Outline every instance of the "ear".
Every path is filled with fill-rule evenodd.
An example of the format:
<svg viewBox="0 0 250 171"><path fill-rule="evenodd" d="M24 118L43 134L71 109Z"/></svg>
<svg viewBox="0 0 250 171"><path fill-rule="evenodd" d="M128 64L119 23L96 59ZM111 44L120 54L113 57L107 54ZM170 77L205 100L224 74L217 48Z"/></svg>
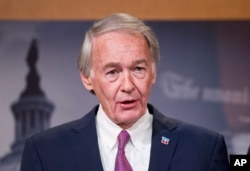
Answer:
<svg viewBox="0 0 250 171"><path fill-rule="evenodd" d="M153 70L152 77L152 84L155 84L157 76L157 74L156 70Z"/></svg>
<svg viewBox="0 0 250 171"><path fill-rule="evenodd" d="M92 91L93 89L92 81L90 76L86 76L80 72L80 75L82 83L84 86L88 91Z"/></svg>

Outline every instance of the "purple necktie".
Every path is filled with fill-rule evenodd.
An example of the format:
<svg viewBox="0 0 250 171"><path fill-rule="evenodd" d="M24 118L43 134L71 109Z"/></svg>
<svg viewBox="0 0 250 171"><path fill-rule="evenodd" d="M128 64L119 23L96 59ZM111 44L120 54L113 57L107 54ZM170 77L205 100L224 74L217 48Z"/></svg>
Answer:
<svg viewBox="0 0 250 171"><path fill-rule="evenodd" d="M126 130L122 130L118 136L118 149L116 157L115 166L115 171L133 171L125 155L125 146L129 140L130 139L130 135L129 134Z"/></svg>

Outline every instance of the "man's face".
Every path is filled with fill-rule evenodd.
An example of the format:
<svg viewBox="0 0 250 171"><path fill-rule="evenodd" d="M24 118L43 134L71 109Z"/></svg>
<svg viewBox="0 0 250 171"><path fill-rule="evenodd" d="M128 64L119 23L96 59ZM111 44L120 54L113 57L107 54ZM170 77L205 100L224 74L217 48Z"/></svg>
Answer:
<svg viewBox="0 0 250 171"><path fill-rule="evenodd" d="M83 83L88 90L94 90L95 93L104 110L104 111L111 120L123 128L127 128L131 126L145 113L147 106L148 98L150 94L150 90L156 79L156 74L150 54L148 45L144 37L139 34L130 34L122 32L108 32L94 38L92 53L92 71L90 77L88 77L81 75Z"/></svg>

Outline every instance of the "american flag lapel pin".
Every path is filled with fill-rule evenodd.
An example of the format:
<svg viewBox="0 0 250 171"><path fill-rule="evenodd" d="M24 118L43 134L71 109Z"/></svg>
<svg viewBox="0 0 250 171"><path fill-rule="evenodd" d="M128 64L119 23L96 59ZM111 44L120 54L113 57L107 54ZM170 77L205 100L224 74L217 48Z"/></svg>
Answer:
<svg viewBox="0 0 250 171"><path fill-rule="evenodd" d="M162 136L161 143L165 145L168 145L170 141L170 139L164 136Z"/></svg>

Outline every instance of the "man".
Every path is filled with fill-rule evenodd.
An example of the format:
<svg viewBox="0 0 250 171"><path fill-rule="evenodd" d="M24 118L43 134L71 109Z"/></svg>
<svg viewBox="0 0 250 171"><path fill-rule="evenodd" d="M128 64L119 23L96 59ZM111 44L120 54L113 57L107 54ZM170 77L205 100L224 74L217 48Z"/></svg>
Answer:
<svg viewBox="0 0 250 171"><path fill-rule="evenodd" d="M86 34L81 53L78 62L82 82L86 89L95 94L98 99L100 104L92 109L89 113L79 120L74 121L51 129L27 139L24 150L21 166L21 171L110 171L114 170L117 171L144 171L148 170L153 171L227 171L229 168L227 152L223 137L216 133L180 122L166 117L155 109L152 105L148 104L148 100L151 88L156 80L156 72L159 59L159 47L158 42L151 29L138 19L128 14L114 14L98 21L92 26Z"/></svg>

